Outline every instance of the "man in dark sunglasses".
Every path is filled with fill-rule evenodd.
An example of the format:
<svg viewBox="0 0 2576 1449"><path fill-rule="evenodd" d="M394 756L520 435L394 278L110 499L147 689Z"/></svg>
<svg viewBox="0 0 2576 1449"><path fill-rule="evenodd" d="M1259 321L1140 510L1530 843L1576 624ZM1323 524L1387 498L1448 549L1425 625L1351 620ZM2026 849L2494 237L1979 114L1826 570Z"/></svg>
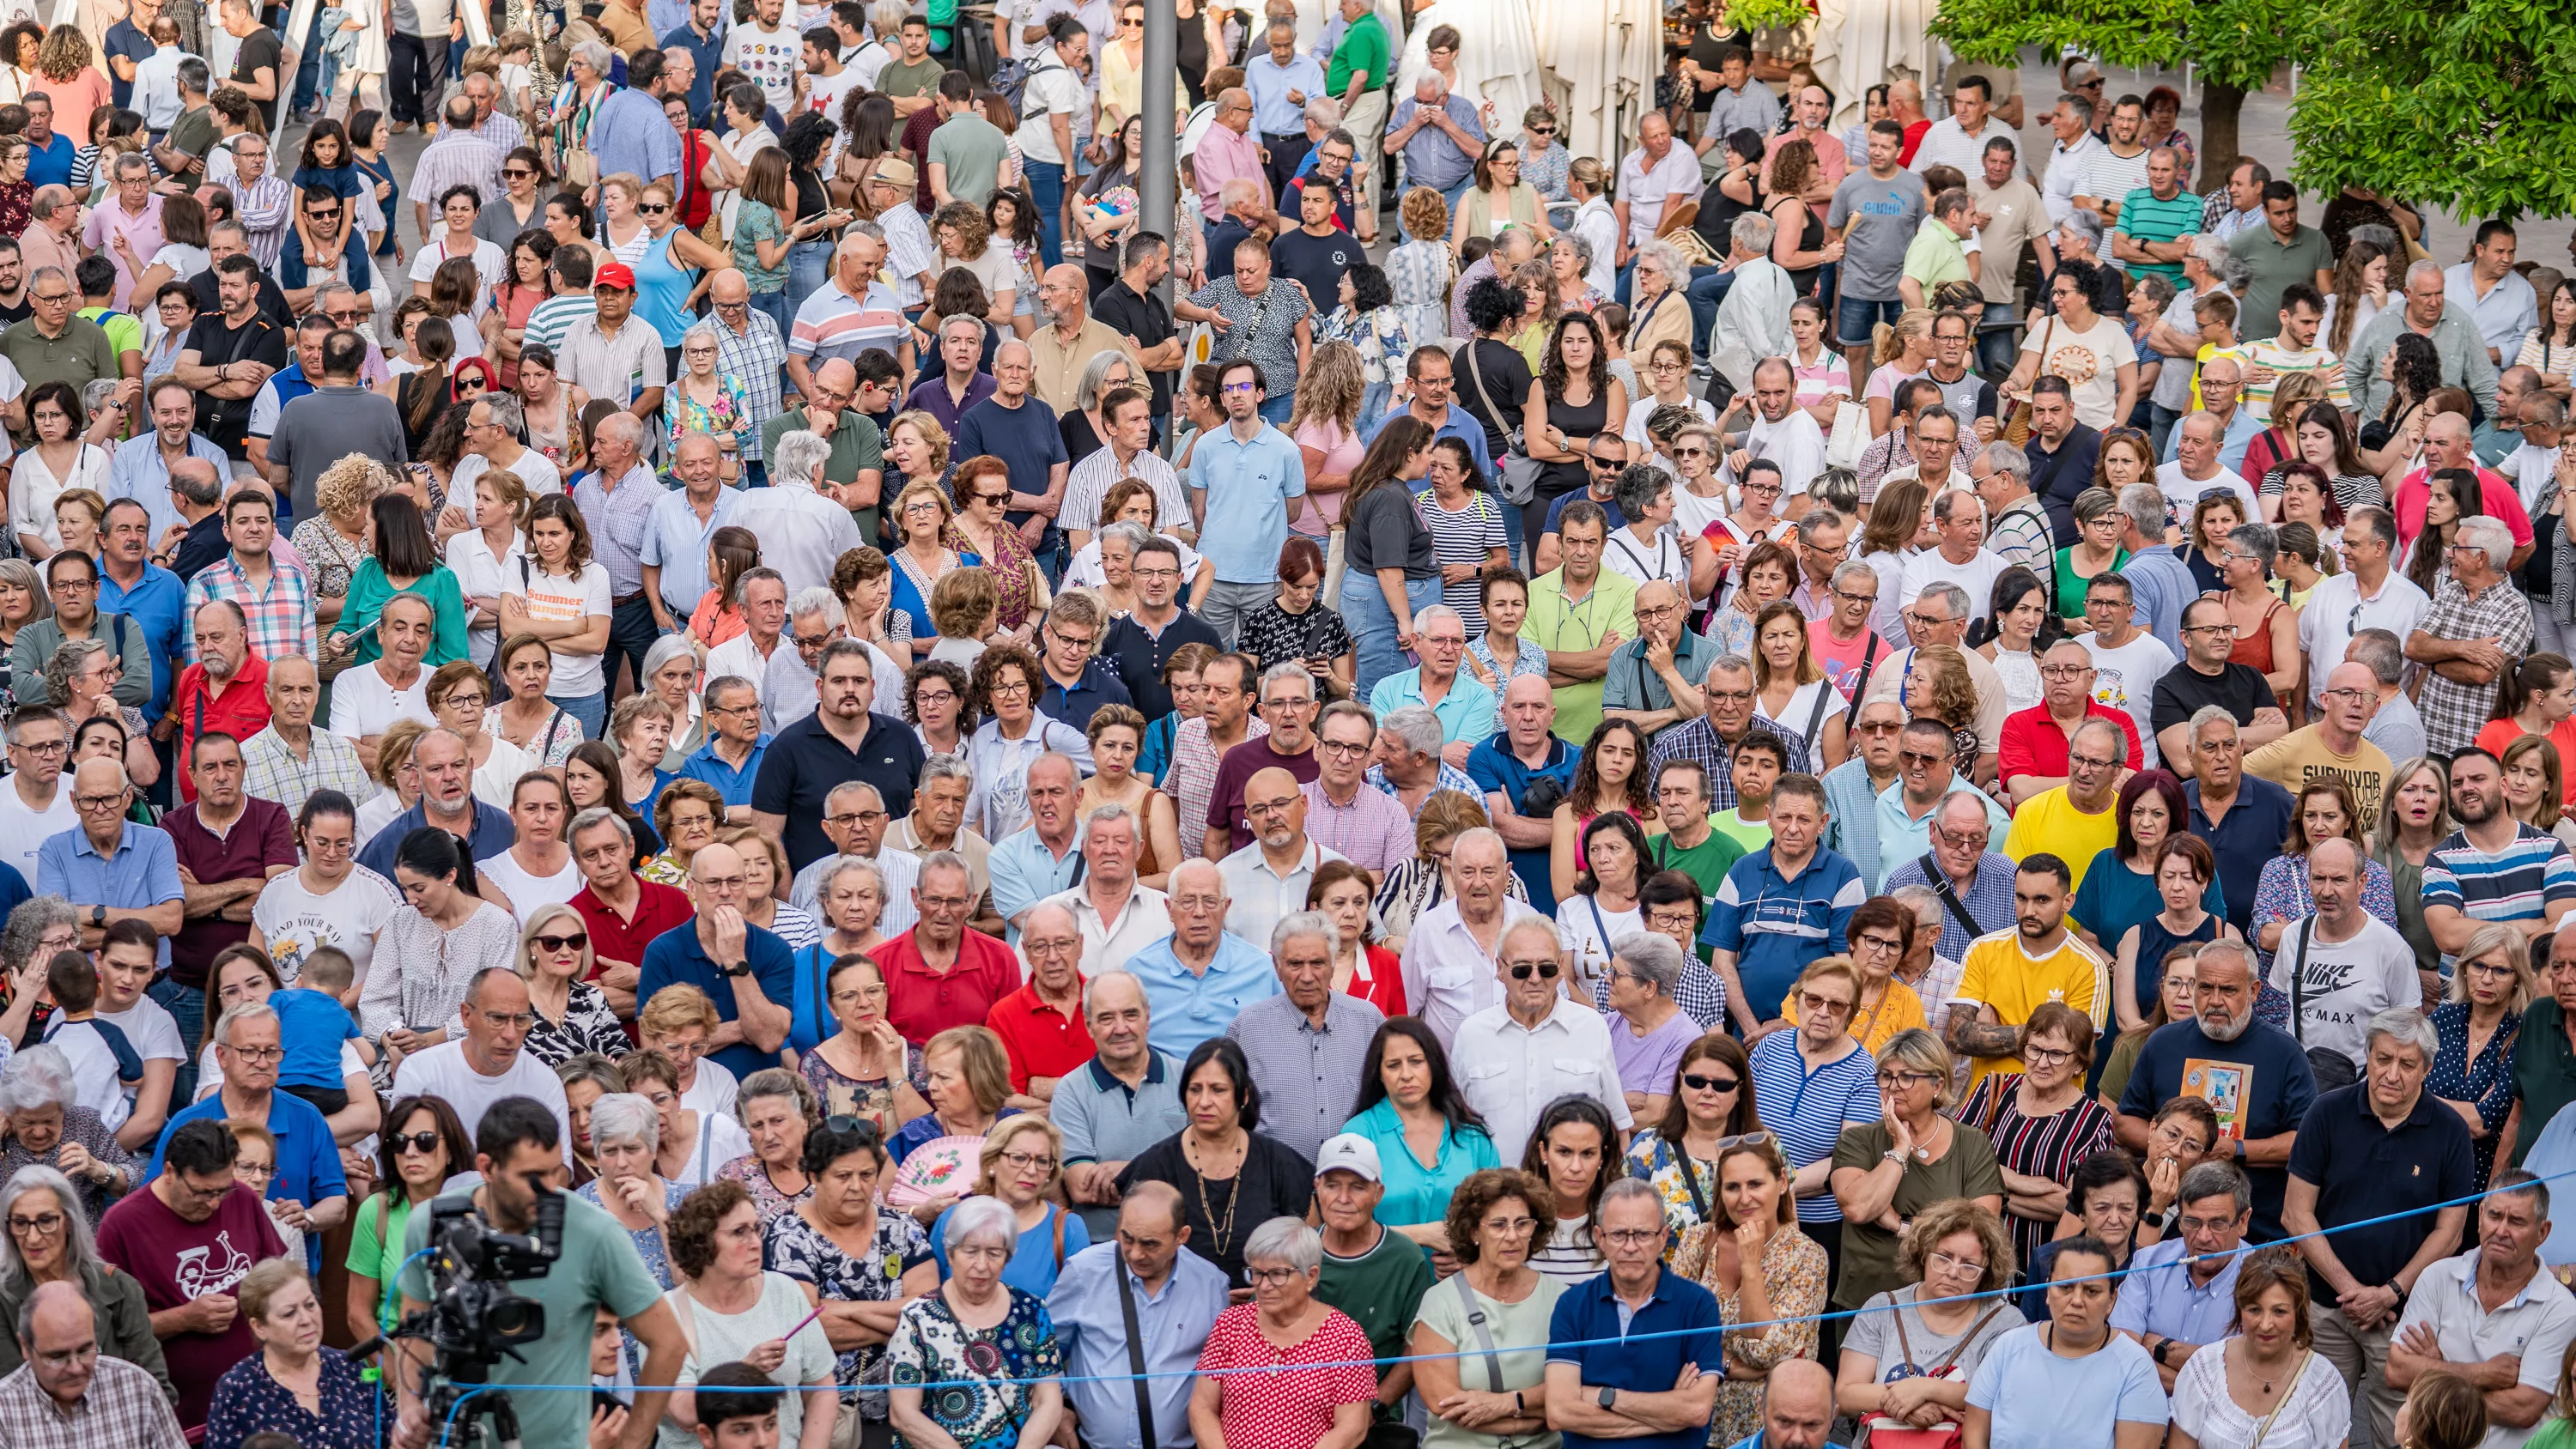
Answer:
<svg viewBox="0 0 2576 1449"><path fill-rule="evenodd" d="M532 1097L557 1117L563 1144L572 1143L568 1106L561 1084L545 1063L523 1048L536 1021L528 986L514 971L488 970L478 974L459 1012L461 1032L451 1025L448 1041L403 1057L395 1072L395 1096L438 1095L455 1107L461 1120L479 1122L490 1104L510 1096ZM538 938L528 947L538 972L569 969L576 981L587 977L594 956L582 915L566 908L545 912Z"/></svg>
<svg viewBox="0 0 2576 1449"><path fill-rule="evenodd" d="M1569 1001L1554 924L1533 914L1521 916L1503 929L1495 954L1501 989L1501 1002L1468 1016L1456 1029L1451 1054L1452 1070L1468 1101L1486 1121L1497 1142L1516 1152L1526 1142L1543 1108L1555 1098L1570 1094L1593 1097L1622 1129L1633 1121L1604 1020L1598 1013Z"/></svg>

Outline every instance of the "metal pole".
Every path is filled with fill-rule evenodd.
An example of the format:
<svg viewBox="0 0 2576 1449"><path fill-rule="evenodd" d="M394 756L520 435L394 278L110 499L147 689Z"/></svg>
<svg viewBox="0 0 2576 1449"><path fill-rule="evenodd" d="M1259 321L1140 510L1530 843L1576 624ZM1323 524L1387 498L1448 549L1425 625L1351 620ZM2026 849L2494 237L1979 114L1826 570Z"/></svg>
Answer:
<svg viewBox="0 0 2576 1449"><path fill-rule="evenodd" d="M1175 82L1178 21L1171 0L1146 0L1140 105L1144 123L1139 229L1165 234L1170 230L1176 206L1176 125L1180 114ZM1168 278L1156 289L1168 304L1172 287ZM1177 253L1181 239L1172 237L1173 250Z"/></svg>

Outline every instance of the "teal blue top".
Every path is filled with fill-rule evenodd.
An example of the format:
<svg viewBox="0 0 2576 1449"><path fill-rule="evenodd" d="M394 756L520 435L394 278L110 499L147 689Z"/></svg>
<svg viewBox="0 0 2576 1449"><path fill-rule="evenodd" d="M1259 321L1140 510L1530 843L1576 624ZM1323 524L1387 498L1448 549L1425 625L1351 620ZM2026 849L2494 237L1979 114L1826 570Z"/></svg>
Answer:
<svg viewBox="0 0 2576 1449"><path fill-rule="evenodd" d="M2068 912L2078 924L2093 932L2105 952L2115 956L2128 930L2160 913L2164 905L2151 877L2133 871L2120 859L2116 846L2100 851L2087 870ZM2214 878L2203 894L2202 909L2223 918L2226 912L2223 885ZM2141 974L2141 980L2156 976L2157 968L2149 964Z"/></svg>
<svg viewBox="0 0 2576 1449"><path fill-rule="evenodd" d="M731 244L737 269L743 272L751 292L760 293L783 291L787 278L786 258L782 253L778 267L766 269L760 265L755 240L766 239L774 243L787 240L786 230L776 211L765 203L745 197L740 202Z"/></svg>
<svg viewBox="0 0 2576 1449"><path fill-rule="evenodd" d="M1443 1138L1435 1163L1427 1169L1407 1145L1401 1120L1391 1100L1383 1099L1347 1122L1342 1130L1368 1137L1378 1150L1385 1191L1375 1215L1382 1224L1398 1227L1443 1221L1452 1193L1474 1172L1503 1166L1491 1137L1481 1128L1452 1126Z"/></svg>
<svg viewBox="0 0 2576 1449"><path fill-rule="evenodd" d="M651 242L634 270L638 289L634 312L654 328L666 347L677 347L686 331L698 320L687 311L687 303L698 279L697 269L684 267L670 256L671 242L678 232L676 227Z"/></svg>

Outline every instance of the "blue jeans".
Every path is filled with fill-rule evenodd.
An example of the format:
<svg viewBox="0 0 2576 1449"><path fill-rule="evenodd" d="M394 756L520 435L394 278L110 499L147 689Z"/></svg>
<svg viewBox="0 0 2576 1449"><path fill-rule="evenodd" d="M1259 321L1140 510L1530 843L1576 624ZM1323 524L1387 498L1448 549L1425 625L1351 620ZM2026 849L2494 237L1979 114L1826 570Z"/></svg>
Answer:
<svg viewBox="0 0 2576 1449"><path fill-rule="evenodd" d="M1893 326L1905 308L1901 298L1878 300L1859 298L1845 294L1838 300L1836 321L1837 341L1843 347L1864 347L1874 342L1874 324L1883 321Z"/></svg>
<svg viewBox="0 0 2576 1449"><path fill-rule="evenodd" d="M789 250L787 286L783 295L788 321L781 324L784 331L806 298L825 284L831 273L831 261L835 244L827 239L797 243Z"/></svg>
<svg viewBox="0 0 2576 1449"><path fill-rule="evenodd" d="M1293 413L1295 399L1292 391L1266 396L1259 408L1259 414L1265 422L1284 429Z"/></svg>
<svg viewBox="0 0 2576 1449"><path fill-rule="evenodd" d="M1038 214L1040 232L1039 247L1044 263L1050 268L1060 263L1062 238L1060 216L1064 192L1065 168L1062 164L1023 159L1023 171L1027 187Z"/></svg>
<svg viewBox="0 0 2576 1449"><path fill-rule="evenodd" d="M193 1101L206 998L203 989L183 986L164 975L147 987L146 996L170 1012L182 1039L184 1056L174 1077L170 1102L172 1112Z"/></svg>
<svg viewBox="0 0 2576 1449"><path fill-rule="evenodd" d="M1695 358L1705 358L1716 315L1723 298L1735 278L1735 273L1714 266L1693 268L1686 294L1693 320L1692 350Z"/></svg>
<svg viewBox="0 0 2576 1449"><path fill-rule="evenodd" d="M320 40L320 9L317 4L302 42L302 57L298 69L292 109L299 112L311 108L315 103L318 88L325 87ZM328 95L327 88L321 88L318 93Z"/></svg>
<svg viewBox="0 0 2576 1449"><path fill-rule="evenodd" d="M548 696L549 701L573 716L583 727L585 740L599 740L604 738L604 728L607 716L607 692L603 690L582 696Z"/></svg>
<svg viewBox="0 0 2576 1449"><path fill-rule="evenodd" d="M771 318L778 328L782 342L786 339L792 329L794 313L788 304L786 290L782 289L774 291L749 293L748 300L751 306Z"/></svg>
<svg viewBox="0 0 2576 1449"><path fill-rule="evenodd" d="M1410 667L1406 654L1397 645L1397 624L1376 574L1354 568L1344 574L1341 612L1356 644L1354 697L1366 701L1378 681ZM1409 609L1416 613L1441 599L1441 582L1437 577L1407 581L1405 588Z"/></svg>

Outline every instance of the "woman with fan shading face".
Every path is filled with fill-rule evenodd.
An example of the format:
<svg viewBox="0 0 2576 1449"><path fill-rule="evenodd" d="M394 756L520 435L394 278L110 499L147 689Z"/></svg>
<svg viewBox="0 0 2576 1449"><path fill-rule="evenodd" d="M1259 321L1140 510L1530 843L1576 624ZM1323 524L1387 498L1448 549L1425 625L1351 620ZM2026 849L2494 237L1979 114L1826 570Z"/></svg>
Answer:
<svg viewBox="0 0 2576 1449"><path fill-rule="evenodd" d="M908 1210L926 1228L966 1192L973 1179L980 1142L996 1122L1019 1112L1003 1105L1009 1093L1008 1058L999 1038L988 1027L959 1025L935 1034L923 1048L925 1092L931 1111L904 1124L888 1141L888 1153L900 1169L915 1150L946 1137L970 1139L953 1162L943 1153L941 1164L958 1168L947 1181L931 1184L924 1177L924 1169L898 1173L888 1192L888 1204Z"/></svg>

